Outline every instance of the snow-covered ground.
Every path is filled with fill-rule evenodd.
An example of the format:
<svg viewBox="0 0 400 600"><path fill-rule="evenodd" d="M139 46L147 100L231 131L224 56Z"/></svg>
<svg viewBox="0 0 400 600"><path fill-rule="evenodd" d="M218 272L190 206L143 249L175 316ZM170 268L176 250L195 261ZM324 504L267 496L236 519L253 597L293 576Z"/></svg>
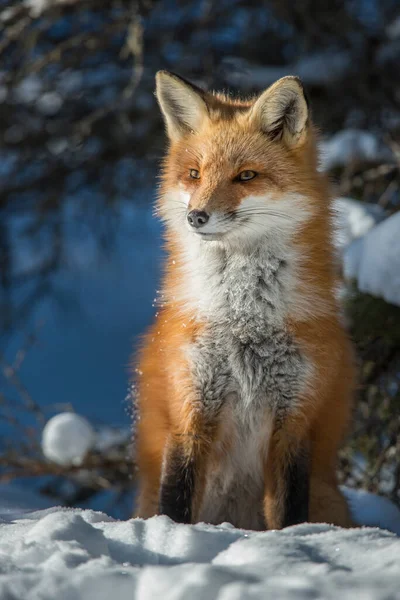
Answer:
<svg viewBox="0 0 400 600"><path fill-rule="evenodd" d="M347 530L323 524L305 524L279 531L257 532L239 530L226 523L219 526L176 524L163 515L146 520L139 519L118 521L99 511L47 507L47 500L16 486L0 485L0 598L6 600L110 600L198 600L317 599L342 599L385 600L399 598L400 564L400 537L385 530L369 527ZM345 490L354 514L363 522L389 526L400 534L400 512L388 501L364 492Z"/></svg>
<svg viewBox="0 0 400 600"><path fill-rule="evenodd" d="M123 522L114 520L105 514L89 510L51 508L35 512L0 510L0 598L10 600L108 600L112 598L120 600L206 600L309 599L343 599L386 600L399 597L400 565L400 538L386 531L370 528L345 530L322 524L295 526L282 531L254 532L234 529L231 525L177 525L164 515L146 520L134 519Z"/></svg>

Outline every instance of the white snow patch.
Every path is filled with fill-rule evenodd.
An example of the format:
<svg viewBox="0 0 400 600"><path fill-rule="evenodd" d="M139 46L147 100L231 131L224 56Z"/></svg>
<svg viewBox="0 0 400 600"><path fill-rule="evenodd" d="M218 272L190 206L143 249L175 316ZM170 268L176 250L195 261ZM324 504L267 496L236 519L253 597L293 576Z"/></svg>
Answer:
<svg viewBox="0 0 400 600"><path fill-rule="evenodd" d="M360 291L380 297L389 302L400 306L400 213L396 213L370 230L366 235L350 245L344 252L344 273L347 278L357 280Z"/></svg>
<svg viewBox="0 0 400 600"><path fill-rule="evenodd" d="M354 240L348 247L346 247L343 253L343 274L346 280L357 280L358 275L362 258L363 248L363 238Z"/></svg>
<svg viewBox="0 0 400 600"><path fill-rule="evenodd" d="M334 200L334 210L336 211L338 219L337 223L336 242L337 247L341 250L346 247L354 240L363 236L377 224L385 218L385 211L378 205L370 204L347 197L340 197Z"/></svg>
<svg viewBox="0 0 400 600"><path fill-rule="evenodd" d="M50 460L60 465L77 464L81 464L88 451L93 447L95 440L95 433L93 428L89 422L83 417L74 413L61 413L51 418L45 425L42 436L42 449L45 456Z"/></svg>
<svg viewBox="0 0 400 600"><path fill-rule="evenodd" d="M369 162L373 163L390 161L393 160L393 155L389 148L383 145L377 137L372 132L355 129L345 129L332 136L329 140L321 142L320 146L321 164L321 169L325 171L344 166L353 162Z"/></svg>
<svg viewBox="0 0 400 600"><path fill-rule="evenodd" d="M395 505L386 498L363 490L356 490L342 485L342 491L348 503L353 518L356 524L373 527L377 527L390 530L400 536L400 511Z"/></svg>
<svg viewBox="0 0 400 600"><path fill-rule="evenodd" d="M380 205L366 203L349 198L343 197L335 199L334 203L337 219L337 226L335 238L335 244L342 258L343 264L343 273L346 280L357 280L359 290L383 298L388 302L400 305L400 212L388 217Z"/></svg>

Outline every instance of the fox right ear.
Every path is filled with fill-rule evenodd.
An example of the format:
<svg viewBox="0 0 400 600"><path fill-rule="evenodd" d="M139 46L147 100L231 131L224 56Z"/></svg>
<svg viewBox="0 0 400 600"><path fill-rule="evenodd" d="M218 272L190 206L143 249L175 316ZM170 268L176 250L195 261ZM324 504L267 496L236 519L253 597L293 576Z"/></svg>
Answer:
<svg viewBox="0 0 400 600"><path fill-rule="evenodd" d="M261 129L273 139L277 140L281 140L289 147L293 148L302 144L307 136L309 121L308 103L304 91L302 84L299 78L291 76L287 76L280 79L267 89L256 101L250 112L251 118L256 119Z"/></svg>
<svg viewBox="0 0 400 600"><path fill-rule="evenodd" d="M190 132L194 132L198 130L203 120L207 118L208 112L207 106L205 100L205 92L182 78L174 74L167 71L159 71L156 76L156 96L165 119L168 134L171 140L176 141L184 134Z"/></svg>

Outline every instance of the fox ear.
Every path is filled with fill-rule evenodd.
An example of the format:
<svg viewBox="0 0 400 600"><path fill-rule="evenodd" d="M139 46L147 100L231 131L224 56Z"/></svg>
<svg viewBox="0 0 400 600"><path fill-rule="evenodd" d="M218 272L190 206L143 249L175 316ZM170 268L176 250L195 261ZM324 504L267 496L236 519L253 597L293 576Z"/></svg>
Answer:
<svg viewBox="0 0 400 600"><path fill-rule="evenodd" d="M308 110L308 104L301 81L298 77L288 76L279 80L261 94L251 109L250 114L251 119L257 120L261 129L273 139L282 140L287 146L292 148L302 144L307 136L307 127L309 119Z"/></svg>
<svg viewBox="0 0 400 600"><path fill-rule="evenodd" d="M208 112L207 106L205 100L206 93L202 90L175 74L165 71L159 71L156 76L156 96L165 119L168 134L171 140L176 141L184 134L190 132L194 132L198 130L203 120L207 118Z"/></svg>

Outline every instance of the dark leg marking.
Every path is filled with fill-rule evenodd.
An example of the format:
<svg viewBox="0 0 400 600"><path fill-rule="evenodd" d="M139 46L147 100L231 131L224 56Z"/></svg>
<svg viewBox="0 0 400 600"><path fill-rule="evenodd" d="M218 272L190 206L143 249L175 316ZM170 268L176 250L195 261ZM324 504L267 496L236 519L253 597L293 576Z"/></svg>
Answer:
<svg viewBox="0 0 400 600"><path fill-rule="evenodd" d="M299 450L287 467L285 476L286 482L286 489L283 522L283 527L294 525L309 521L309 490L310 486L309 469L309 455L307 451L303 450Z"/></svg>
<svg viewBox="0 0 400 600"><path fill-rule="evenodd" d="M160 514L164 514L179 523L190 523L192 515L192 503L194 490L195 476L195 470L194 457L186 457L182 447L178 445L174 445L167 449L167 453L160 491Z"/></svg>

